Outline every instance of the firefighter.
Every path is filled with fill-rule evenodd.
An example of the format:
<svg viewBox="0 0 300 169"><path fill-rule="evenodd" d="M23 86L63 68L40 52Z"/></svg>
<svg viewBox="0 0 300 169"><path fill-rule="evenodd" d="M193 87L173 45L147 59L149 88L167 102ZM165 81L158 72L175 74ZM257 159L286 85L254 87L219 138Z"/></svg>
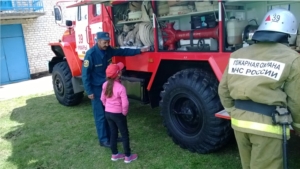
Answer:
<svg viewBox="0 0 300 169"><path fill-rule="evenodd" d="M99 142L100 146L110 147L110 141L109 130L107 122L105 118L104 108L100 100L100 96L102 91L102 85L106 80L106 75L105 71L107 67L110 63L113 56L131 56L136 55L149 50L149 48L135 49L115 49L108 45L110 41L109 33L105 32L98 32L96 35L96 44L92 48L87 51L83 61L82 70L82 79L84 87L89 99L91 99L93 109L93 113Z"/></svg>
<svg viewBox="0 0 300 169"><path fill-rule="evenodd" d="M300 54L288 47L288 36L297 34L297 22L295 17L290 11L283 9L273 9L268 12L261 24L253 36L255 44L238 50L232 53L219 85L218 90L222 105L231 117L231 125L234 130L243 169L283 169L283 129L281 124L291 124L297 135L300 131ZM290 139L289 128L286 129L287 139Z"/></svg>

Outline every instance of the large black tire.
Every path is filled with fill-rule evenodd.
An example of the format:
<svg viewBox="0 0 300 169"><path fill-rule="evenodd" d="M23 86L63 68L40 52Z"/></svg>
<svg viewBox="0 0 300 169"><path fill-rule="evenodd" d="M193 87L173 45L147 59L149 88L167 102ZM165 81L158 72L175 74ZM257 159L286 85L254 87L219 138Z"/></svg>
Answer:
<svg viewBox="0 0 300 169"><path fill-rule="evenodd" d="M81 101L83 97L83 92L78 93L74 94L73 88L72 81L71 82L72 77L70 69L67 63L68 62L59 62L61 63L57 63L53 68L52 77L53 87L56 97L60 104L67 106L71 106L78 105Z"/></svg>
<svg viewBox="0 0 300 169"><path fill-rule="evenodd" d="M209 153L217 150L224 146L229 140L232 135L232 130L230 126L230 121L218 118L215 117L215 113L223 109L217 92L218 90L218 82L214 75L208 73L197 69L187 69L178 72L168 79L167 83L165 83L163 87L164 89L161 93L162 99L160 103L161 109L161 114L164 120L164 124L167 129L168 134L173 140L177 144L181 147L187 149L192 152L197 152L203 154Z"/></svg>

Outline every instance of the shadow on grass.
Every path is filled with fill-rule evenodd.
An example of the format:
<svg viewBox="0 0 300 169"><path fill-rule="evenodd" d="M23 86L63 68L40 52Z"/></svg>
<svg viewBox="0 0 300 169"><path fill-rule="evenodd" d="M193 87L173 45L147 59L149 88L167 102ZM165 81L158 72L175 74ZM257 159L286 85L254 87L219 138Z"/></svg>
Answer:
<svg viewBox="0 0 300 169"><path fill-rule="evenodd" d="M12 148L12 154L7 160L21 169L26 168L34 168L38 169L53 168L59 168L65 165L73 168L71 163L67 161L64 161L64 158L71 158L73 153L79 153L83 151L84 147L83 145L90 140L95 140L93 120L91 114L90 101L85 98L79 106L71 107L64 107L58 103L54 95L45 95L47 96L33 97L26 100L26 106L16 108L12 110L10 120L21 124L11 129L12 131L6 134L3 138L11 142ZM86 131L76 130L83 127ZM16 99L12 100L13 101L19 101Z"/></svg>
<svg viewBox="0 0 300 169"><path fill-rule="evenodd" d="M72 107L66 107L59 104L53 94L40 97L30 98L26 101L26 106L17 108L12 111L10 119L21 124L5 134L4 139L10 142L12 146L12 154L7 160L12 163L20 169L31 168L37 169L60 168L73 168L78 169L85 168L94 169L127 168L168 169L198 168L205 169L236 169L241 168L238 152L234 138L226 147L215 153L204 155L190 152L181 148L172 142L171 138L167 136L166 131L162 124L162 120L158 112L159 108L151 109L149 105L142 105L136 102L131 101L128 122L132 151L139 154L139 159L133 163L125 165L122 161L114 162L110 161L110 149L104 148L99 146L92 114L92 110L91 103L86 97L80 105ZM299 138L293 137L289 143L289 155L290 169L300 168L300 164L296 162L299 157ZM119 143L119 150L122 151L122 147Z"/></svg>

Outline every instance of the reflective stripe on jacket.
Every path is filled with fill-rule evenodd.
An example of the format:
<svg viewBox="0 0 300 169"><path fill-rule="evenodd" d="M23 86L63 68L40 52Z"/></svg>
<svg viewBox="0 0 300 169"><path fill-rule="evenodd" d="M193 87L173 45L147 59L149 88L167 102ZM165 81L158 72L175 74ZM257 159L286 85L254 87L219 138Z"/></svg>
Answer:
<svg viewBox="0 0 300 169"><path fill-rule="evenodd" d="M282 126L280 125L274 125L266 124L255 122L240 120L233 118L231 118L231 124L236 127L243 129L247 129L254 130L260 132L258 131L269 133L273 135L274 134L278 135L279 138L282 138L283 130ZM287 126L286 133L289 138L290 136L290 130Z"/></svg>

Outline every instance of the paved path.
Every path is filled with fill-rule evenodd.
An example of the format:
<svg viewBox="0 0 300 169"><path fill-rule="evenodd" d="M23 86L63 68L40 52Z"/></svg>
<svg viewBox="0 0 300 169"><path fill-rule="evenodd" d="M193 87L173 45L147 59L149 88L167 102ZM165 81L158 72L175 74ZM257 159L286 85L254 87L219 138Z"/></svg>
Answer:
<svg viewBox="0 0 300 169"><path fill-rule="evenodd" d="M28 95L41 93L51 91L53 91L52 82L52 76L50 75L42 77L35 79L29 80L11 84L0 86L0 101L14 98L22 96L26 96Z"/></svg>

